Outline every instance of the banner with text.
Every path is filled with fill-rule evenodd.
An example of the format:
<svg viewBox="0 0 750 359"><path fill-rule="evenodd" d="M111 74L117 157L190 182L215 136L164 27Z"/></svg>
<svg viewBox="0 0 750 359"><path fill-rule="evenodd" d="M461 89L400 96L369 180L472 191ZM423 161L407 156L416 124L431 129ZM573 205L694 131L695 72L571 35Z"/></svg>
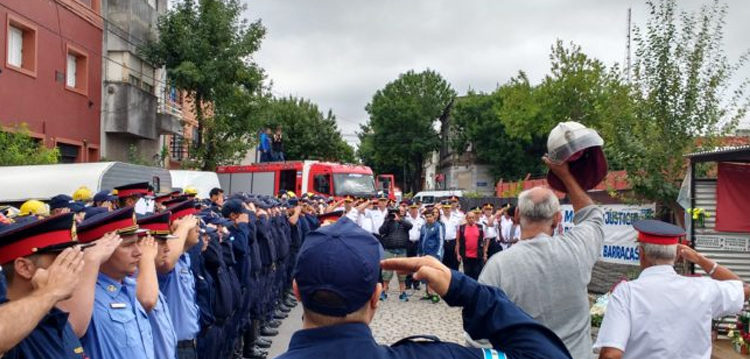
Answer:
<svg viewBox="0 0 750 359"><path fill-rule="evenodd" d="M605 205L601 207L604 212L604 243L600 257L600 260L605 262L634 265L639 265L639 258L636 240L636 231L632 228L632 223L638 220L652 218L654 213L655 206L653 204L636 206L628 205ZM575 226L573 222L574 216L573 206L569 205L561 205L563 220L558 230L567 231Z"/></svg>

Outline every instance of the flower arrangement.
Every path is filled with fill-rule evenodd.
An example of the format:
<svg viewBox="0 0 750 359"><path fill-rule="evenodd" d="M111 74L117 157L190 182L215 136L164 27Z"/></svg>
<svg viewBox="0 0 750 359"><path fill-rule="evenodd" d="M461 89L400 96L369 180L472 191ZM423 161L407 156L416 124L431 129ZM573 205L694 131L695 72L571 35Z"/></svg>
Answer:
<svg viewBox="0 0 750 359"><path fill-rule="evenodd" d="M736 327L736 330L730 330L727 335L731 341L734 350L738 353L746 355L750 354L750 349L748 343L750 343L750 334L749 330L750 320L750 312L744 311L738 316Z"/></svg>
<svg viewBox="0 0 750 359"><path fill-rule="evenodd" d="M699 227L704 228L705 226L705 219L710 217L710 213L708 213L705 209L701 208L690 208L689 207L688 212L692 217L693 220L696 221Z"/></svg>

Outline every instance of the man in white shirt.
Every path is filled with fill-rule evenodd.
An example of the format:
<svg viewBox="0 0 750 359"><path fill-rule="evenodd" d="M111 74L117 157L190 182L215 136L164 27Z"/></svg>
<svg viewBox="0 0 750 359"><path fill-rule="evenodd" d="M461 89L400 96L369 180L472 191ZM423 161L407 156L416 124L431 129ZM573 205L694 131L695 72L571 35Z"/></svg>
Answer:
<svg viewBox="0 0 750 359"><path fill-rule="evenodd" d="M388 213L387 204L388 206L388 198L383 194L379 194L377 201L377 207L373 209L366 209L363 216L371 221L371 226L368 230L377 238L380 239L379 229L383 224Z"/></svg>
<svg viewBox="0 0 750 359"><path fill-rule="evenodd" d="M501 238L500 240L503 250L505 250L509 248L520 240L521 233L521 229L519 223L519 219L515 217L516 210L516 206L510 206L505 209L505 212L501 221L501 230L500 234ZM512 213L513 215L508 217L507 221L506 219L507 213Z"/></svg>
<svg viewBox="0 0 750 359"><path fill-rule="evenodd" d="M418 247L420 238L421 229L425 222L419 211L419 204L415 202L408 203L408 211L403 218L413 226L409 231L409 237L410 245L407 250L407 257L413 257L417 256ZM412 288L419 291L419 281L412 280L412 274L407 274L406 283L407 288Z"/></svg>
<svg viewBox="0 0 750 359"><path fill-rule="evenodd" d="M444 203L442 207L443 213L440 219L444 226L445 230L444 252L443 263L450 268L454 270L458 270L459 264L458 260L455 254L455 250L457 233L458 228L462 222L462 218L452 212L452 205L449 203Z"/></svg>
<svg viewBox="0 0 750 359"><path fill-rule="evenodd" d="M369 232L372 233L372 220L365 216L366 212L373 209L374 205L377 201L372 199L365 198L362 203L358 208L363 208L359 211L359 215L357 223L360 227Z"/></svg>
<svg viewBox="0 0 750 359"><path fill-rule="evenodd" d="M479 282L501 288L509 298L531 316L555 332L565 344L574 359L591 359L592 353L588 291L588 285L593 267L600 255L604 236L603 230L604 220L603 211L597 206L580 186L569 170L567 163L555 164L545 157L545 163L565 184L568 196L575 211L575 227L562 235L553 235L553 230L562 220L558 198L549 188L537 187L522 192L519 196L516 215L520 220L521 240L510 248L499 252L489 259L479 278Z"/></svg>
<svg viewBox="0 0 750 359"><path fill-rule="evenodd" d="M486 262L489 257L502 250L499 239L498 232L498 219L493 212L494 206L490 203L485 203L482 208L482 214L477 221L482 227L484 235L483 262Z"/></svg>
<svg viewBox="0 0 750 359"><path fill-rule="evenodd" d="M604 319L594 349L600 349L600 359L646 358L669 359L675 358L688 359L710 359L712 354L711 331L711 319L734 314L741 311L750 293L749 287L741 281L739 277L728 269L705 257L689 247L677 242L686 234L680 227L654 220L645 220L632 224L638 232L640 266L643 270L637 280L618 285L609 300ZM710 277L686 277L677 274L673 268L676 258L682 258L701 267Z"/></svg>
<svg viewBox="0 0 750 359"><path fill-rule="evenodd" d="M462 211L460 207L460 202L459 197L455 196L450 197L450 210L453 217L457 217L461 219L463 221L465 217L465 212Z"/></svg>

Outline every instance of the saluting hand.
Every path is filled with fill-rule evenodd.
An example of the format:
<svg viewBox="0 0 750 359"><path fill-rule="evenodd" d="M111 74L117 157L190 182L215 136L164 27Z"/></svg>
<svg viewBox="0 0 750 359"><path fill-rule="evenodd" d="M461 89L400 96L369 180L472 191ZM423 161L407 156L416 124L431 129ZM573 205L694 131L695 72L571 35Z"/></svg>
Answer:
<svg viewBox="0 0 750 359"><path fill-rule="evenodd" d="M139 247L142 253L141 260L140 258L140 263L153 263L158 253L158 244L153 237L149 234L143 239L139 242Z"/></svg>
<svg viewBox="0 0 750 359"><path fill-rule="evenodd" d="M31 280L32 286L37 290L50 295L57 301L62 301L71 297L75 288L79 282L84 265L84 252L77 246L75 247L67 248L57 256L53 263L47 269L39 268L34 274Z"/></svg>
<svg viewBox="0 0 750 359"><path fill-rule="evenodd" d="M178 228L184 228L191 229L198 225L198 218L194 215L191 214L183 217L180 219L176 220Z"/></svg>
<svg viewBox="0 0 750 359"><path fill-rule="evenodd" d="M430 286L438 295L443 296L447 294L450 284L452 274L450 269L435 258L431 256L421 256L423 257L401 258L394 258L381 261L381 267L385 270L394 270L400 272L413 273L414 280L424 280L428 282Z"/></svg>
<svg viewBox="0 0 750 359"><path fill-rule="evenodd" d="M88 262L99 264L106 262L111 256L115 250L120 244L122 241L121 237L115 232L105 233L105 235L95 242L95 245L84 250L84 259Z"/></svg>
<svg viewBox="0 0 750 359"><path fill-rule="evenodd" d="M682 244L678 244L677 249L677 259L683 259L691 263L698 263L702 259L702 255L698 253L693 249L688 246Z"/></svg>

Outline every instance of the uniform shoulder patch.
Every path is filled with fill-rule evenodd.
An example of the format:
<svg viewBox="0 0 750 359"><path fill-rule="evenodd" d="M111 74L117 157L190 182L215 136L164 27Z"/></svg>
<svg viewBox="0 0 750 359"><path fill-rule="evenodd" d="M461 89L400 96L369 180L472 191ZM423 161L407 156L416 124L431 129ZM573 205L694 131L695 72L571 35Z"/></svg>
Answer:
<svg viewBox="0 0 750 359"><path fill-rule="evenodd" d="M497 350L484 348L482 350L484 357L484 359L506 359L506 357L504 353L496 351Z"/></svg>
<svg viewBox="0 0 750 359"><path fill-rule="evenodd" d="M410 336L402 339L398 341L391 345L392 346L397 346L402 345L409 342L441 342L441 341L437 336L431 335L413 335L415 336Z"/></svg>

